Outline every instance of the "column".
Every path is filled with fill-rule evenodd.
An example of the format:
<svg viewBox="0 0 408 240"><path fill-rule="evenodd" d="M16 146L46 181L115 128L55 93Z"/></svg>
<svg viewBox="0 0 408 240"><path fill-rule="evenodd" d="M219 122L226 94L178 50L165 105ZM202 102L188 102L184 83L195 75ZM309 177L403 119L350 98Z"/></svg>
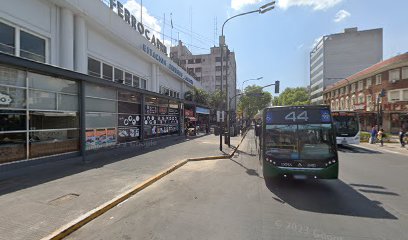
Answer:
<svg viewBox="0 0 408 240"><path fill-rule="evenodd" d="M74 18L73 14L70 10L65 8L61 8L60 31L60 49L59 47L60 53L59 52L60 60L60 66L70 70L74 70Z"/></svg>
<svg viewBox="0 0 408 240"><path fill-rule="evenodd" d="M87 63L88 63L87 58L87 31L85 21L81 16L76 15L75 18L75 31L74 35L75 39L74 44L74 55L75 71L80 73L87 74L87 68L88 70Z"/></svg>
<svg viewBox="0 0 408 240"><path fill-rule="evenodd" d="M159 92L157 90L157 65L153 63L151 65L151 91L155 92Z"/></svg>

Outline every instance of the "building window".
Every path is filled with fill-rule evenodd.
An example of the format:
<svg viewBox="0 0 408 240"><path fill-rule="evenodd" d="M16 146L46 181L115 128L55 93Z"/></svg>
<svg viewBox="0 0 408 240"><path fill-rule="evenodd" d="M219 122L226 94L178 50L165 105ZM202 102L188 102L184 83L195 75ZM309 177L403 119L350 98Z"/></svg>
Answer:
<svg viewBox="0 0 408 240"><path fill-rule="evenodd" d="M382 82L382 76L383 75L379 74L377 75L376 76L376 85L380 85Z"/></svg>
<svg viewBox="0 0 408 240"><path fill-rule="evenodd" d="M196 72L201 72L202 68L201 70L201 67L197 67L199 68L195 68L195 72L198 73Z"/></svg>
<svg viewBox="0 0 408 240"><path fill-rule="evenodd" d="M199 77L194 78L198 81L201 81L201 78Z"/></svg>
<svg viewBox="0 0 408 240"><path fill-rule="evenodd" d="M20 57L22 57L30 59L35 61L42 62L44 63L45 61L46 56L45 55L46 43L45 39L40 38L24 31L20 31Z"/></svg>
<svg viewBox="0 0 408 240"><path fill-rule="evenodd" d="M130 86L132 86L132 74L131 74L127 72L125 72L125 80L124 84Z"/></svg>
<svg viewBox="0 0 408 240"><path fill-rule="evenodd" d="M221 81L221 76L216 76L215 79L217 81Z"/></svg>
<svg viewBox="0 0 408 240"><path fill-rule="evenodd" d="M139 77L135 75L133 75L133 87L137 88L141 88L140 87Z"/></svg>
<svg viewBox="0 0 408 240"><path fill-rule="evenodd" d="M8 25L4 24L0 22L0 52L2 52L10 54L15 54L15 29L12 27Z"/></svg>
<svg viewBox="0 0 408 240"><path fill-rule="evenodd" d="M105 79L111 81L112 81L113 77L112 78L113 74L113 67L107 64L103 63L103 79Z"/></svg>
<svg viewBox="0 0 408 240"><path fill-rule="evenodd" d="M408 79L408 67L403 67L402 70L402 75L401 79Z"/></svg>
<svg viewBox="0 0 408 240"><path fill-rule="evenodd" d="M403 101L408 101L408 89L404 90L403 91Z"/></svg>
<svg viewBox="0 0 408 240"><path fill-rule="evenodd" d="M372 84L372 79L371 78L367 78L366 81L366 89L368 89Z"/></svg>
<svg viewBox="0 0 408 240"><path fill-rule="evenodd" d="M215 69L215 71L221 71L221 66L216 66Z"/></svg>
<svg viewBox="0 0 408 240"><path fill-rule="evenodd" d="M201 58L197 58L196 60L195 58L195 63L201 63Z"/></svg>
<svg viewBox="0 0 408 240"><path fill-rule="evenodd" d="M114 71L114 81L118 83L123 83L123 71L119 69L115 68Z"/></svg>
<svg viewBox="0 0 408 240"><path fill-rule="evenodd" d="M398 69L393 69L395 70L390 70L389 73L389 81L391 82L395 82L400 80L400 70Z"/></svg>
<svg viewBox="0 0 408 240"><path fill-rule="evenodd" d="M194 64L194 59L188 59L188 64Z"/></svg>
<svg viewBox="0 0 408 240"><path fill-rule="evenodd" d="M348 94L349 92L349 85L345 86L345 94Z"/></svg>
<svg viewBox="0 0 408 240"><path fill-rule="evenodd" d="M396 91L390 91L389 94L390 97L388 98L392 101L399 101L400 99L400 91L398 90Z"/></svg>
<svg viewBox="0 0 408 240"><path fill-rule="evenodd" d="M360 80L358 83L358 91L362 91L364 86L363 81L364 80Z"/></svg>
<svg viewBox="0 0 408 240"><path fill-rule="evenodd" d="M141 89L145 89L146 91L147 87L147 80L145 79L140 79L140 87Z"/></svg>
<svg viewBox="0 0 408 240"><path fill-rule="evenodd" d="M365 98L364 94L359 94L358 99L358 104L363 104L365 100Z"/></svg>
<svg viewBox="0 0 408 240"><path fill-rule="evenodd" d="M101 77L101 62L91 58L88 58L88 75L96 77Z"/></svg>
<svg viewBox="0 0 408 240"><path fill-rule="evenodd" d="M356 89L356 85L357 84L353 83L351 85L351 92L354 93Z"/></svg>
<svg viewBox="0 0 408 240"><path fill-rule="evenodd" d="M216 57L215 60L217 62L221 62L221 57Z"/></svg>

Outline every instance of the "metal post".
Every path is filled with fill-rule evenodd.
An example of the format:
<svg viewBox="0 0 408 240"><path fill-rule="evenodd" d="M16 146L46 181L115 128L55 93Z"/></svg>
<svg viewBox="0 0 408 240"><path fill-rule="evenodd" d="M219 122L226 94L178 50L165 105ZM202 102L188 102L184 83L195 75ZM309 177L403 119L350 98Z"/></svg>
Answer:
<svg viewBox="0 0 408 240"><path fill-rule="evenodd" d="M226 90L227 108L226 114L227 122L226 121L227 129L227 133L225 137L229 148L230 146L230 103L228 85L228 60L229 56L228 51L228 47L227 45L226 52L226 75L225 73L226 81ZM223 62L223 59L222 60Z"/></svg>
<svg viewBox="0 0 408 240"><path fill-rule="evenodd" d="M223 88L222 90L223 80L223 43L224 39L223 38L223 33L220 39L219 46L220 44L221 58L221 96L222 98ZM223 127L223 122L220 121L220 145L219 147L221 152L223 150L222 143L223 145L222 141ZM221 111L222 111L224 104L223 105L224 99L221 103Z"/></svg>
<svg viewBox="0 0 408 240"><path fill-rule="evenodd" d="M80 120L80 153L83 162L87 162L86 157L86 114L85 103L86 99L85 94L85 81L81 81L80 84L79 94L80 100L79 108Z"/></svg>
<svg viewBox="0 0 408 240"><path fill-rule="evenodd" d="M145 94L141 94L141 121L140 138L141 142L144 142L144 126L145 110Z"/></svg>

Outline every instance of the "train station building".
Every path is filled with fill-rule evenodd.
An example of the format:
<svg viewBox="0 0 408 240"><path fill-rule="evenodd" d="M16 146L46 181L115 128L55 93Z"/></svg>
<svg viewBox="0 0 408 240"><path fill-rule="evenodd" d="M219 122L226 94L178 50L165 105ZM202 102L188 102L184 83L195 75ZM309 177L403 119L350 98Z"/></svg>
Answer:
<svg viewBox="0 0 408 240"><path fill-rule="evenodd" d="M396 56L373 65L336 83L326 88L324 92L324 103L330 105L332 110L341 110L354 111L359 112L361 129L368 132L373 126L378 125L383 128L387 132L398 133L401 126L408 131L408 53L404 53Z"/></svg>
<svg viewBox="0 0 408 240"><path fill-rule="evenodd" d="M148 28L141 23L118 1L89 0L85 1L63 0L16 0L3 2L0 11L0 164L7 164L18 161L42 158L78 156L87 152L111 147L144 143L153 139L164 140L182 134L184 121L184 93L195 87L202 88L200 83L168 57L167 48Z"/></svg>

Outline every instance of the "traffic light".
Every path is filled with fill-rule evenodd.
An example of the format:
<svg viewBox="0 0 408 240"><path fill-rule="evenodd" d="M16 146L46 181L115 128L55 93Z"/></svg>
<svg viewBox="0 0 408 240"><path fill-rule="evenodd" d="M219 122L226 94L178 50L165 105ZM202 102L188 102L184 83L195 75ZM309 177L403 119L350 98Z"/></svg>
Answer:
<svg viewBox="0 0 408 240"><path fill-rule="evenodd" d="M277 80L275 82L275 93L278 94L279 92L279 86L280 88L279 84L280 86L280 82L281 81Z"/></svg>

